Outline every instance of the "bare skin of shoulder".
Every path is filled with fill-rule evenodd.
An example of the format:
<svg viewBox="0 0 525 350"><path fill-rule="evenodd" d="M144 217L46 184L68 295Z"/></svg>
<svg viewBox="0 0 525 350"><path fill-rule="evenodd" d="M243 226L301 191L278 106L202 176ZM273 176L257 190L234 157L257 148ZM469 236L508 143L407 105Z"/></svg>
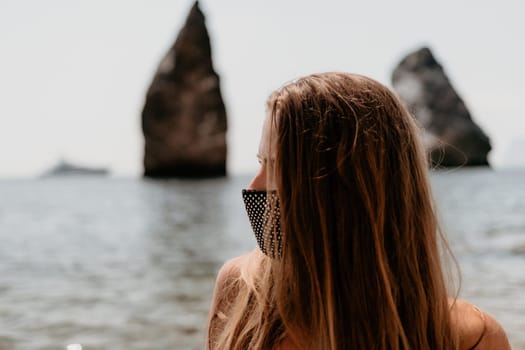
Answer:
<svg viewBox="0 0 525 350"><path fill-rule="evenodd" d="M511 348L509 341L502 327L493 317L466 301L462 300L455 300L451 299L451 321L453 325L459 332L460 343L459 349L464 350L510 350ZM224 287L228 280L238 278L241 270L241 266L246 263L252 253L250 253L230 260L223 265L218 274L215 289L210 315L212 325L214 317L220 317L217 313L220 304L226 299L234 298L235 296L224 294ZM297 350L298 348L290 341L286 339L274 347L274 350Z"/></svg>
<svg viewBox="0 0 525 350"><path fill-rule="evenodd" d="M473 349L478 350L510 350L511 347L507 337L502 327L493 317L466 301L462 300L456 300L454 304L452 300L451 316L453 325L457 328L460 336L460 349L465 350Z"/></svg>

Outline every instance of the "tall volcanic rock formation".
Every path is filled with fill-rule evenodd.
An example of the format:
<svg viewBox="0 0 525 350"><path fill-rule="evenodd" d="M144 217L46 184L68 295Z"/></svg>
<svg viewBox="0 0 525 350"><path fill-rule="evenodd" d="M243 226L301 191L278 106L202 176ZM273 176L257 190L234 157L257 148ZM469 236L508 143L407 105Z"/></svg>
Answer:
<svg viewBox="0 0 525 350"><path fill-rule="evenodd" d="M425 129L426 133L424 140L425 145L430 154L432 163L447 167L488 165L487 155L491 148L490 142L487 136L473 120L463 101L454 90L441 65L437 62L428 48L424 47L406 56L393 71L392 80L393 87L409 109L419 121Z"/></svg>
<svg viewBox="0 0 525 350"><path fill-rule="evenodd" d="M196 1L174 44L161 62L148 91L142 114L142 127L145 138L144 175L150 177L210 177L226 175L226 158L227 150L226 139L227 121L225 108L220 91L219 77L213 69L209 36L206 28L204 16Z"/></svg>

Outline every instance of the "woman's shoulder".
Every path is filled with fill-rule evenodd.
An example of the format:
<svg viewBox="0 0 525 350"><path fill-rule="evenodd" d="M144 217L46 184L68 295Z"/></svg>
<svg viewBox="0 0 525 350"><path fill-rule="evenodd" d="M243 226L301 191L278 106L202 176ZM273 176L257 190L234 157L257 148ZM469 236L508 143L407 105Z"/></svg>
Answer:
<svg viewBox="0 0 525 350"><path fill-rule="evenodd" d="M219 334L222 330L222 326L226 317L226 313L232 302L238 295L238 282L241 277L242 266L248 261L250 254L246 254L241 256L231 259L224 263L220 269L217 275L213 296L208 321L207 348L212 348L211 344L215 342Z"/></svg>
<svg viewBox="0 0 525 350"><path fill-rule="evenodd" d="M240 279L242 273L243 267L247 265L253 256L254 252L251 252L231 259L225 262L219 270L217 274L213 299L215 307L222 301L230 299L235 296L237 283Z"/></svg>
<svg viewBox="0 0 525 350"><path fill-rule="evenodd" d="M464 350L477 349L475 350L493 349L506 350L511 348L507 337L501 325L491 316L469 302L462 300L451 301L451 312L452 324L459 331L460 345L460 349Z"/></svg>
<svg viewBox="0 0 525 350"><path fill-rule="evenodd" d="M240 256L227 260L222 266L219 270L217 275L216 282L216 287L221 286L227 283L231 280L239 278L241 273L241 269L248 261L253 253L251 252Z"/></svg>

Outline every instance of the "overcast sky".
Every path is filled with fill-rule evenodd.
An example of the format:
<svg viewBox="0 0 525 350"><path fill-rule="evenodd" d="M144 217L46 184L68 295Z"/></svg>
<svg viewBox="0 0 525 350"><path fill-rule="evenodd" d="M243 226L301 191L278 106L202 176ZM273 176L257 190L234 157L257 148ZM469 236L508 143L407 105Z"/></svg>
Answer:
<svg viewBox="0 0 525 350"><path fill-rule="evenodd" d="M390 72L404 55L423 45L430 46L477 122L491 138L493 149L489 158L495 167L525 166L525 47L523 40L525 33L525 2L516 0L488 1L347 1L209 0L200 2L212 41L214 65L221 78L221 86L229 118L229 170L233 173L249 173L258 166L255 156L267 96L285 82L304 74L334 70L366 74L390 86ZM35 176L63 157L78 164L107 166L117 175L140 175L142 167L143 142L140 127L140 114L145 94L159 61L175 40L193 1L143 0L79 1L53 0L1 0L0 6L0 177Z"/></svg>

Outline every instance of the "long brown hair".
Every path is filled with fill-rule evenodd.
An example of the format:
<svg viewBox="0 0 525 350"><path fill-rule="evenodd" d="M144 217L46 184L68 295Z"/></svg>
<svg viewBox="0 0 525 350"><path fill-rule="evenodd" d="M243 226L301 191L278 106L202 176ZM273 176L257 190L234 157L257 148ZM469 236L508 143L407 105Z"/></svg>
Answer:
<svg viewBox="0 0 525 350"><path fill-rule="evenodd" d="M238 298L224 305L224 316L217 338L218 349L270 349L285 337L300 349L393 349L457 349L457 337L451 326L446 284L440 261L438 228L428 181L426 156L419 142L418 129L413 119L392 92L378 82L362 76L340 73L325 73L305 77L285 86L272 95L269 101L270 116L275 138L275 166L270 168L276 182L281 211L281 230L283 234L283 253L281 259L271 259L258 254L230 285Z"/></svg>

